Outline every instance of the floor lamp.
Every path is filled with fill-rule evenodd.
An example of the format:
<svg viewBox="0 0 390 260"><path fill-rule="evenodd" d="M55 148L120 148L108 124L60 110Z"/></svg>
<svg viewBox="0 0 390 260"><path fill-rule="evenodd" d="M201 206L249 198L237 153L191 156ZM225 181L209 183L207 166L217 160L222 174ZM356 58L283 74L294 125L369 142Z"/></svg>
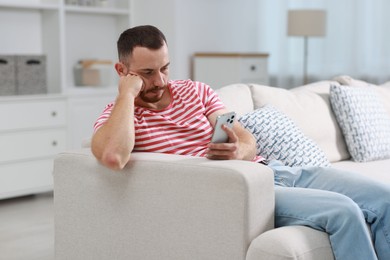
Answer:
<svg viewBox="0 0 390 260"><path fill-rule="evenodd" d="M304 64L303 68L304 84L308 83L307 67L308 63L307 61L308 55L308 37L320 37L325 36L326 30L326 12L323 10L314 10L307 9L303 10L288 10L288 36L299 36L304 37Z"/></svg>

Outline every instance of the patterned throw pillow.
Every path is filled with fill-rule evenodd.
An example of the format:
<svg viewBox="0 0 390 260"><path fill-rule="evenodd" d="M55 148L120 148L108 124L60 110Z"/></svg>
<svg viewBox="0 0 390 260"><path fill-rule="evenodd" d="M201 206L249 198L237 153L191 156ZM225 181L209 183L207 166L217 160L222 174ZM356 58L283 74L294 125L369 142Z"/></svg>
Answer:
<svg viewBox="0 0 390 260"><path fill-rule="evenodd" d="M368 87L332 86L330 92L330 100L334 113L342 131L349 151L353 160L360 162L364 162L382 159L390 158L390 116L386 111L375 89Z"/></svg>
<svg viewBox="0 0 390 260"><path fill-rule="evenodd" d="M271 105L265 105L265 106L242 116L238 121L256 137L257 154L262 156L269 160L278 160L288 166L322 166L327 167L331 165L324 152L318 147L316 143L304 135L304 134L291 119Z"/></svg>

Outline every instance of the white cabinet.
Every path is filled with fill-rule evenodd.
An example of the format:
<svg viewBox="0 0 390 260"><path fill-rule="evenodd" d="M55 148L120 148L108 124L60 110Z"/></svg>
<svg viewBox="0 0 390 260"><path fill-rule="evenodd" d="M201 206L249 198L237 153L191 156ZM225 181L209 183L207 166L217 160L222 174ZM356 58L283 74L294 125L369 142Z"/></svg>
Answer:
<svg viewBox="0 0 390 260"><path fill-rule="evenodd" d="M73 70L78 61L85 59L117 61L116 42L121 32L130 27L131 15L131 0L114 0L100 1L108 4L104 6L83 6L68 4L79 1L70 0L0 0L0 32L1 38L0 55L46 55L47 95L15 96L0 96L0 114L1 118L0 133L0 199L10 197L50 190L52 186L51 175L53 157L66 149L80 147L83 140L90 137L94 120L108 102L115 98L117 86L117 77L112 65L112 78L106 86L75 86Z"/></svg>
<svg viewBox="0 0 390 260"><path fill-rule="evenodd" d="M52 189L52 164L54 156L60 152L66 149L67 123L67 99L61 96L42 96L26 97L14 97L0 98L0 118L2 118L0 125L0 199L45 191Z"/></svg>
<svg viewBox="0 0 390 260"><path fill-rule="evenodd" d="M238 83L254 83L266 85L268 84L268 71L267 66L268 54L260 53L197 53L194 55L193 74L193 80L200 81L206 83L215 89L231 84Z"/></svg>
<svg viewBox="0 0 390 260"><path fill-rule="evenodd" d="M93 133L93 127L96 120L102 113L106 105L115 100L116 96L116 92L113 90L93 94L85 95L70 96L68 100L69 109L68 146L69 149L76 149L81 147L87 144L91 137Z"/></svg>

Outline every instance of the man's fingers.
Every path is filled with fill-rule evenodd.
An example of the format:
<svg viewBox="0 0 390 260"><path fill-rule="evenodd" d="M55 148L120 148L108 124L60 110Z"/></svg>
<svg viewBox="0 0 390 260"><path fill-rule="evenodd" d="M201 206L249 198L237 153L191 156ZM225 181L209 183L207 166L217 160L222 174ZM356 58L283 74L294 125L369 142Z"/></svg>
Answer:
<svg viewBox="0 0 390 260"><path fill-rule="evenodd" d="M237 136L233 130L233 129L226 126L227 125L222 125L222 129L226 132L229 138L229 142L232 143L233 143L238 141L238 137Z"/></svg>

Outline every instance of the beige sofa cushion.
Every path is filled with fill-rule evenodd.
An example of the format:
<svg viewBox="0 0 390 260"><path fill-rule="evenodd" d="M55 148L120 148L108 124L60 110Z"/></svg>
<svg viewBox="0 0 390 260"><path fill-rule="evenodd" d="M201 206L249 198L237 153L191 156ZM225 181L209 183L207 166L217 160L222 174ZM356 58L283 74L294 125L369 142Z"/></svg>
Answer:
<svg viewBox="0 0 390 260"><path fill-rule="evenodd" d="M222 88L215 90L220 98L228 110L237 112L238 117L246 113L253 111L254 107L252 99L251 92L247 84L232 84L234 85L229 85Z"/></svg>
<svg viewBox="0 0 390 260"><path fill-rule="evenodd" d="M383 102L383 104L387 112L390 114L390 84L388 85L386 85L374 86L377 91L378 91L379 95Z"/></svg>
<svg viewBox="0 0 390 260"><path fill-rule="evenodd" d="M336 162L331 165L334 167L340 169L345 170L364 175L372 179L377 180L381 182L390 184L390 170L389 172L390 158L385 160L380 160L362 163L358 162L350 161L346 161Z"/></svg>
<svg viewBox="0 0 390 260"><path fill-rule="evenodd" d="M257 260L261 259L272 260L288 260L297 259L301 260L324 259L330 260L334 258L328 235L324 232L318 231L308 227L300 226L288 226L277 228L262 234L254 240L252 242L248 250L247 256L246 260Z"/></svg>
<svg viewBox="0 0 390 260"><path fill-rule="evenodd" d="M335 118L329 102L329 91L331 84L339 85L339 83L332 81L323 81L289 90L278 88L253 84L250 87L253 97L253 101L255 109L270 104L276 107L295 121L305 134L316 142L324 151L328 158L331 162L343 160L350 158L342 133Z"/></svg>
<svg viewBox="0 0 390 260"><path fill-rule="evenodd" d="M374 85L368 82L361 80L355 79L348 75L340 75L335 77L332 79L338 82L342 85L354 86L361 87L370 86L374 86Z"/></svg>

